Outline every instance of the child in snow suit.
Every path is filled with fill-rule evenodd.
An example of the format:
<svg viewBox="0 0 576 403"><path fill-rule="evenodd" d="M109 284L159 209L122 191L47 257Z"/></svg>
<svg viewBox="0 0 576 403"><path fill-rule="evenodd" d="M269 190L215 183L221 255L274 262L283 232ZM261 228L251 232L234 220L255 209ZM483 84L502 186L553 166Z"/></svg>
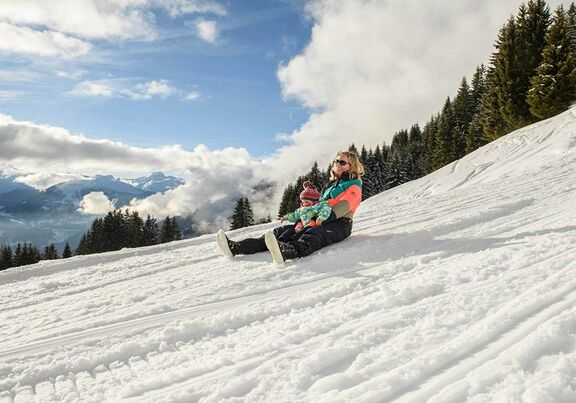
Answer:
<svg viewBox="0 0 576 403"><path fill-rule="evenodd" d="M287 214L281 218L281 222L287 221L296 223L295 228L296 232L300 232L304 227L314 227L319 225L329 217L332 212L332 207L327 201L320 199L320 194L316 187L311 182L307 181L303 184L304 190L300 193L301 207L293 212Z"/></svg>

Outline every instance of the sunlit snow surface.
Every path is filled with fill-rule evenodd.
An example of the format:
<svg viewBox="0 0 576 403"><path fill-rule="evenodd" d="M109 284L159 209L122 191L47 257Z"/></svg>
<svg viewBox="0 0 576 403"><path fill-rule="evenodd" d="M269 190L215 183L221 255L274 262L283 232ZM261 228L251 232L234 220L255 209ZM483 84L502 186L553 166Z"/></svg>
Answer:
<svg viewBox="0 0 576 403"><path fill-rule="evenodd" d="M275 267L266 253L229 260L218 253L213 235L147 248L48 262L0 273L0 402L101 401L165 402L494 402L576 402L576 113L574 109L552 119L511 134L426 177L367 200L357 211L353 234L348 240L301 260ZM278 223L230 232L233 239L260 234Z"/></svg>

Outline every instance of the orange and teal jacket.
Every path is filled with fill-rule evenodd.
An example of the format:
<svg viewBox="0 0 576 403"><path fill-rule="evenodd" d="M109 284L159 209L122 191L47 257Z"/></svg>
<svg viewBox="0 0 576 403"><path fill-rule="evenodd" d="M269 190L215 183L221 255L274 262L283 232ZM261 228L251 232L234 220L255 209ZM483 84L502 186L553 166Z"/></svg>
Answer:
<svg viewBox="0 0 576 403"><path fill-rule="evenodd" d="M350 179L348 173L344 173L341 178L336 179L328 183L322 195L322 199L327 201L332 207L332 213L326 221L331 221L336 219L345 218L352 220L354 213L362 201L362 184L360 180L356 179Z"/></svg>

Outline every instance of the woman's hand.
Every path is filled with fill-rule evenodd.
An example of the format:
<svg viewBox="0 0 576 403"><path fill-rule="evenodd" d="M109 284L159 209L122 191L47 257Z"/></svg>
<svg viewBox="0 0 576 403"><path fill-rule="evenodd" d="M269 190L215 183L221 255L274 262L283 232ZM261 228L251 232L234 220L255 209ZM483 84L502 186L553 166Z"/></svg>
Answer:
<svg viewBox="0 0 576 403"><path fill-rule="evenodd" d="M296 232L300 232L303 228L303 224L300 220L299 222L295 224L295 230Z"/></svg>

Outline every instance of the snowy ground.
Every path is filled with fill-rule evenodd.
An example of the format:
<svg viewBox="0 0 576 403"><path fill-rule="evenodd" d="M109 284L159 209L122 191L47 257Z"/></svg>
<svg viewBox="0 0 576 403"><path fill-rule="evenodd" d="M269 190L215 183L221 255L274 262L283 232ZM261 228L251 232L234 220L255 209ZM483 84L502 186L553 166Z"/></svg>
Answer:
<svg viewBox="0 0 576 403"><path fill-rule="evenodd" d="M218 254L212 235L148 248L49 262L0 273L0 402L57 401L208 402L389 402L496 402L576 402L576 155L576 109L555 118L512 134L426 177L366 201L357 212L353 235L342 243L281 267L270 264L267 253L228 260ZM231 232L232 239L259 234L276 224Z"/></svg>

